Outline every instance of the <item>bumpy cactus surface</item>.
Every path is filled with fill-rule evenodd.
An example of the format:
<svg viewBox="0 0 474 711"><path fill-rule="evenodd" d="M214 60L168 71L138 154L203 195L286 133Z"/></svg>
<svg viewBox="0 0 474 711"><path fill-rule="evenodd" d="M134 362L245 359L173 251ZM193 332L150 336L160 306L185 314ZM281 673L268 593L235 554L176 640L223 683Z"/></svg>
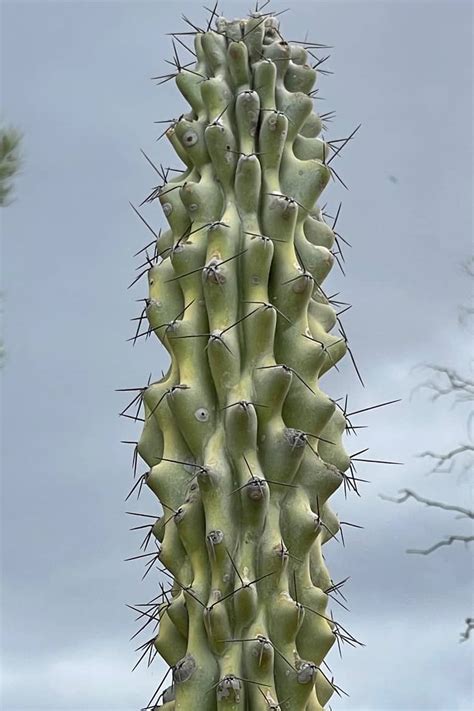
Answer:
<svg viewBox="0 0 474 711"><path fill-rule="evenodd" d="M170 666L168 681L161 684L146 707L180 711L247 710L321 711L337 687L322 662L338 638L355 641L328 612L328 600L337 588L329 574L322 555L322 544L335 537L341 527L327 500L342 484L355 487L350 458L340 440L349 423L342 408L319 388L319 380L348 350L344 329L332 334L339 318L322 285L334 263L335 234L316 202L332 176L331 147L320 136L325 119L313 109L317 70L310 62L317 45L284 41L275 15L258 11L241 20L212 17L214 29L193 28L195 62L182 66L176 52L175 83L191 108L164 131L185 167L147 197L148 202L159 201L170 227L157 236L155 254L144 264L150 290L138 328L146 314L149 325L145 334L155 333L170 355L170 365L165 377L142 388L136 399L144 405L144 425L136 450L150 469L137 480L134 489L146 485L160 500L164 514L151 524L145 545L155 540L157 549L144 555L150 570L157 565L168 583L141 614L144 623L159 623L159 629L141 649L158 652Z"/></svg>

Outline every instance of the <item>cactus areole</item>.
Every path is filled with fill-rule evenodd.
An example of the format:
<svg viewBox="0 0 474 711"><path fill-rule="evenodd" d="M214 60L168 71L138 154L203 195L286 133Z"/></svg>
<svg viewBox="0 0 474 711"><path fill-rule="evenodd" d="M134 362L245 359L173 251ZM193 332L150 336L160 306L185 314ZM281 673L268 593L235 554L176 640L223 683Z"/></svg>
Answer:
<svg viewBox="0 0 474 711"><path fill-rule="evenodd" d="M159 201L169 227L157 236L154 255L147 257L148 294L136 337L146 314L148 334L157 335L171 360L167 374L141 389L137 397L144 406L144 426L135 450L148 468L133 488L147 486L158 498L164 513L151 524L145 547L150 543L149 569L161 570L157 597L140 611L143 622L155 625L153 638L141 648L160 654L170 669L146 707L179 711L268 711L322 711L333 693L340 691L322 663L339 636L355 641L327 611L331 593L336 589L324 562L321 546L336 535L340 525L327 500L343 484L355 487L355 479L346 473L352 461L340 442L348 421L342 408L319 388L319 379L343 357L348 349L344 330L332 333L339 319L322 286L333 265L336 235L316 203L332 176L329 145L320 137L324 121L313 105L317 73L309 56L317 45L284 41L277 17L257 11L245 19L212 18L214 27L192 31L195 61L181 66L174 41L177 72L171 76L191 108L164 131L184 166L146 199L150 204Z"/></svg>

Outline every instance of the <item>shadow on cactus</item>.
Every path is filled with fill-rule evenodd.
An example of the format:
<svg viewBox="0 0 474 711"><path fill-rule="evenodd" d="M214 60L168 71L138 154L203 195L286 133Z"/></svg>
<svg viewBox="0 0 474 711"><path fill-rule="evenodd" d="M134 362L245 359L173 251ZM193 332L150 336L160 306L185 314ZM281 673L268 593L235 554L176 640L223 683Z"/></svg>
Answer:
<svg viewBox="0 0 474 711"><path fill-rule="evenodd" d="M153 628L155 634L139 648L149 663L158 652L170 668L145 708L188 711L239 710L321 711L334 693L344 693L324 667L324 659L335 643L361 644L328 612L328 602L344 596L326 568L321 547L343 530L327 501L340 486L358 493L354 461L341 444L344 431L355 431L345 410L319 388L319 379L350 351L336 308L342 304L325 294L322 285L340 252L335 216L331 227L316 202L331 178L339 179L330 163L351 137L327 143L320 136L330 115L317 115L313 103L320 44L284 41L277 17L258 8L245 19L228 21L214 7L208 24L201 29L185 18L186 32L173 34L175 72L155 79L162 83L173 79L191 108L164 131L186 169L178 174L159 168L163 182L144 202L160 201L169 228L156 234L136 210L155 238L141 253L146 260L136 281L147 274L149 290L133 341L155 333L170 355L170 367L162 379L140 388L122 414L135 420L131 407L144 408L143 429L134 454L135 471L139 455L150 469L136 480L128 498L148 486L163 506L162 517L149 516L143 551L154 541L154 550L135 557L145 559L146 573L158 567L163 575L158 596L136 610L144 628ZM194 40L193 61L182 65L178 52L190 37Z"/></svg>

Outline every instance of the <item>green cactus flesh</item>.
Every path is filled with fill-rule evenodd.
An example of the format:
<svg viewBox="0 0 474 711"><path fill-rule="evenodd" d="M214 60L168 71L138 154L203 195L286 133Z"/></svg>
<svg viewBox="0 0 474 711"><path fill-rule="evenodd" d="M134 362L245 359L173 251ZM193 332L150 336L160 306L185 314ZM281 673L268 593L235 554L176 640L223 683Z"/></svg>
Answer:
<svg viewBox="0 0 474 711"><path fill-rule="evenodd" d="M159 630L149 644L169 664L170 683L152 698L147 707L185 711L264 710L321 711L337 687L320 667L341 629L326 609L333 584L323 559L322 545L337 534L340 524L326 502L341 484L351 483L348 455L340 442L348 422L342 409L319 388L319 380L348 350L345 335L332 335L338 316L321 286L333 265L335 235L316 203L332 174L326 160L330 148L320 136L324 120L314 111L313 98L317 72L308 62L308 48L282 39L276 17L257 12L242 20L216 19L215 28L194 33L195 66L179 67L174 80L192 109L171 123L165 134L187 168L150 194L148 201L159 200L170 227L158 235L154 258L148 261L149 294L143 314L171 357L165 377L140 390L146 418L136 450L150 469L139 478L160 500L164 512L149 529L158 549L151 562L160 562L168 585L149 607L148 621L159 621Z"/></svg>

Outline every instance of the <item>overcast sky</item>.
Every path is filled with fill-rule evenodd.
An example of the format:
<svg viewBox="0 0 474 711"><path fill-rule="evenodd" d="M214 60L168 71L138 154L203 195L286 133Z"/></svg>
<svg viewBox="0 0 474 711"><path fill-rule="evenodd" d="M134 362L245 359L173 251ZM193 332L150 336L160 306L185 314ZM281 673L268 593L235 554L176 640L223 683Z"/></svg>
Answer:
<svg viewBox="0 0 474 711"><path fill-rule="evenodd" d="M137 657L133 650L147 636L128 642L137 627L125 603L140 603L156 595L158 577L150 575L141 583L142 564L122 560L137 553L140 540L124 510L161 511L151 492L144 491L139 502L123 503L131 484L131 447L119 441L136 439L140 429L117 415L127 402L114 388L140 386L167 365L165 353L156 340L127 344L145 287L143 281L127 291L139 262L131 256L150 239L127 203L139 203L156 183L156 176L138 151L142 147L155 161L179 165L152 121L170 118L188 109L172 83L156 88L149 78L165 72L171 47L166 32L182 30L181 11L199 22L207 15L199 2L3 1L2 6L2 114L24 132L24 168L16 183L16 202L2 213L3 281L7 359L3 374L2 561L2 663L4 711L136 711L148 701L165 668L157 659L151 668L129 672ZM360 416L356 423L371 426L345 443L349 453L370 445L370 456L406 462L404 467L368 464L357 471L372 483L361 485L362 497L335 495L332 505L341 518L364 526L364 530L346 528L346 549L332 541L324 550L334 581L351 575L344 591L352 612L333 606L334 615L368 646L359 650L346 647L341 661L335 648L327 658L337 682L351 698L332 698L332 711L449 711L470 709L472 643L457 643L466 616L473 613L471 553L460 543L427 556L406 555L405 548L427 547L449 533L469 534L469 528L452 514L410 503L398 506L378 498L406 487L453 504L472 505L468 477L427 475L428 463L415 456L418 451L453 447L465 438L466 408L431 403L421 392L410 399L410 390L427 375L413 366L427 362L451 365L467 372L472 344L458 322L458 306L468 302L471 286L459 266L472 248L472 6L461 0L421 2L286 2L293 9L282 17L282 30L287 39L309 39L335 46L328 68L336 74L321 78L322 108L338 113L327 138L342 138L362 122L358 136L333 164L351 190L332 183L323 195L330 211L343 201L339 230L353 246L346 249L346 278L335 268L325 284L354 306L342 319L366 386L361 386L347 357L339 373L324 378L322 385L334 399L348 394L352 410L401 397L404 402ZM221 10L226 17L246 16L251 1L223 1ZM165 223L156 202L144 214L157 228ZM274 0L275 12L288 5Z"/></svg>

